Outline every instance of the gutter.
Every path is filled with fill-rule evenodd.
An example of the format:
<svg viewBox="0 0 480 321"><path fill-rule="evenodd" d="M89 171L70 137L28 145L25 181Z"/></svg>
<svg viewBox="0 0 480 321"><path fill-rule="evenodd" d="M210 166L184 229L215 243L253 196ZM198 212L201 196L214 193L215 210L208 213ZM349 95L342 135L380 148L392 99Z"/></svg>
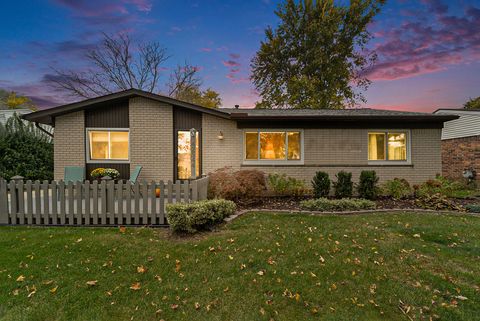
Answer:
<svg viewBox="0 0 480 321"><path fill-rule="evenodd" d="M46 130L42 127L40 126L38 122L33 123L35 124L35 127L39 129L46 134L52 138L54 137L54 135Z"/></svg>

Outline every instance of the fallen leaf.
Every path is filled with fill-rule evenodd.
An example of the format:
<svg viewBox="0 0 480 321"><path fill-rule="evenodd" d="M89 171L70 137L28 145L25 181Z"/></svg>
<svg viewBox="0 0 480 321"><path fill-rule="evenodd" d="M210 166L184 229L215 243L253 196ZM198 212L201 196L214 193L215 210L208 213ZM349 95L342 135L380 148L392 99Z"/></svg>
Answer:
<svg viewBox="0 0 480 321"><path fill-rule="evenodd" d="M171 304L171 306L170 306L172 310L177 310L179 306L178 304Z"/></svg>
<svg viewBox="0 0 480 321"><path fill-rule="evenodd" d="M48 291L51 291L49 292L53 294L54 292L55 294L58 288L58 286L54 286L56 287L52 288Z"/></svg>
<svg viewBox="0 0 480 321"><path fill-rule="evenodd" d="M137 266L137 271L138 273L142 273L142 274L147 272L148 269L142 265L141 266Z"/></svg>
<svg viewBox="0 0 480 321"><path fill-rule="evenodd" d="M120 226L119 229L120 234L121 233L125 233L126 231L126 227L124 226Z"/></svg>
<svg viewBox="0 0 480 321"><path fill-rule="evenodd" d="M263 276L265 274L264 271L258 271L257 273L258 275Z"/></svg>
<svg viewBox="0 0 480 321"><path fill-rule="evenodd" d="M46 280L41 282L43 283L41 284L45 285L49 285L53 283L53 280Z"/></svg>
<svg viewBox="0 0 480 321"><path fill-rule="evenodd" d="M76 244L77 243L83 242L81 241L84 239L80 238L76 240Z"/></svg>
<svg viewBox="0 0 480 321"><path fill-rule="evenodd" d="M25 279L26 278L22 275L21 275L15 280L18 282L23 282Z"/></svg>
<svg viewBox="0 0 480 321"><path fill-rule="evenodd" d="M420 234L414 234L413 237L418 238L420 238Z"/></svg>
<svg viewBox="0 0 480 321"><path fill-rule="evenodd" d="M197 311L200 307L201 307L199 303L197 302L195 302L194 306Z"/></svg>
<svg viewBox="0 0 480 321"><path fill-rule="evenodd" d="M90 280L92 281L87 281L86 284L90 286L96 286L98 282L97 280Z"/></svg>
<svg viewBox="0 0 480 321"><path fill-rule="evenodd" d="M130 287L130 289L136 291L141 289L141 284L138 282L133 283Z"/></svg>
<svg viewBox="0 0 480 321"><path fill-rule="evenodd" d="M175 272L179 273L178 272L180 271L181 267L181 262L178 260L176 260L175 265Z"/></svg>

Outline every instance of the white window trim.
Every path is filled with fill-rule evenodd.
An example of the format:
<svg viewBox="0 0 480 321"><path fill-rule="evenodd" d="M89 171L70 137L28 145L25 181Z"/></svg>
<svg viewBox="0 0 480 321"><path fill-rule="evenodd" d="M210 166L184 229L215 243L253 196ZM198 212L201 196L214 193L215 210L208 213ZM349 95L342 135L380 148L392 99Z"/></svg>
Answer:
<svg viewBox="0 0 480 321"><path fill-rule="evenodd" d="M367 146L367 156L368 164L373 166L378 165L412 165L411 158L411 130L407 129L369 129L366 134ZM369 136L370 133L399 133L397 132L405 133L407 137L406 138L406 145L407 143L406 150L407 156L406 160L368 160ZM387 138L385 147L388 154L388 136Z"/></svg>
<svg viewBox="0 0 480 321"><path fill-rule="evenodd" d="M86 146L85 150L86 154L86 163L115 163L130 164L130 153L131 149L130 140L130 132L129 128L95 128L90 127L85 129L85 142ZM128 159L90 159L90 138L89 131L93 131L124 132L128 132Z"/></svg>
<svg viewBox="0 0 480 321"><path fill-rule="evenodd" d="M304 165L304 129L282 128L267 129L259 128L252 128L250 129L244 129L242 135L242 139L243 153L242 158L243 160L242 165ZM260 159L256 160L246 160L246 155L245 132L256 132L260 133L261 132L300 132L300 160L291 160L285 159L279 160L264 160ZM288 157L288 134L286 137L286 158ZM259 154L260 156L260 144L258 144Z"/></svg>

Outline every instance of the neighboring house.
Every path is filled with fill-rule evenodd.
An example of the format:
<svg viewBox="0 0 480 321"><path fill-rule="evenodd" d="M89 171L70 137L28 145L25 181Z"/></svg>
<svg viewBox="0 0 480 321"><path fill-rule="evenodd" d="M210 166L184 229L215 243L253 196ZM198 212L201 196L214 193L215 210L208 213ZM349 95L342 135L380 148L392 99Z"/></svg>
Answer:
<svg viewBox="0 0 480 321"><path fill-rule="evenodd" d="M448 109L439 109L433 113L439 115L456 115L460 118L446 122L442 131L442 174L447 177L454 178L461 178L464 171L468 170L477 172L476 179L480 180L480 110Z"/></svg>
<svg viewBox="0 0 480 321"><path fill-rule="evenodd" d="M6 109L0 108L0 124L5 124L9 118L13 117L14 114L16 114L20 116L25 114L32 113L32 110L28 109Z"/></svg>
<svg viewBox="0 0 480 321"><path fill-rule="evenodd" d="M63 179L64 166L86 166L88 173L96 167L110 167L118 169L124 178L128 177L131 169L138 165L144 166L140 179L153 180L167 180L188 179L190 175L190 128L198 130L198 143L197 163L198 173L208 173L227 166L237 169L258 169L268 173L278 172L310 182L316 171L327 171L332 177L341 170L352 172L355 182L362 170L375 170L382 181L399 177L405 178L412 183L420 183L441 173L440 139L443 122L458 118L455 116L368 109L320 110L309 109L297 110L210 109L143 91L131 89L121 92L36 112L24 116L26 120L55 126L54 145L55 179Z"/></svg>

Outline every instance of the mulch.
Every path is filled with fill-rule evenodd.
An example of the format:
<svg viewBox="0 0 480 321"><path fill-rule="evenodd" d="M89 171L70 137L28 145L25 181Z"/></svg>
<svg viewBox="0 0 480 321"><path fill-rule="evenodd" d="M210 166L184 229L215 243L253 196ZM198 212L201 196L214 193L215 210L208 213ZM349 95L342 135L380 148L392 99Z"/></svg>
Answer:
<svg viewBox="0 0 480 321"><path fill-rule="evenodd" d="M303 200L309 199L312 197L302 197L280 196L266 196L244 202L238 202L237 205L239 211L254 209L283 210L287 210L296 211L301 210L300 203ZM408 199L402 199L398 200L387 197L383 197L376 200L377 209L412 209L419 208L415 203L415 199L412 198ZM470 204L480 204L480 198L469 198L463 199L451 198L450 200L456 205L460 207Z"/></svg>

